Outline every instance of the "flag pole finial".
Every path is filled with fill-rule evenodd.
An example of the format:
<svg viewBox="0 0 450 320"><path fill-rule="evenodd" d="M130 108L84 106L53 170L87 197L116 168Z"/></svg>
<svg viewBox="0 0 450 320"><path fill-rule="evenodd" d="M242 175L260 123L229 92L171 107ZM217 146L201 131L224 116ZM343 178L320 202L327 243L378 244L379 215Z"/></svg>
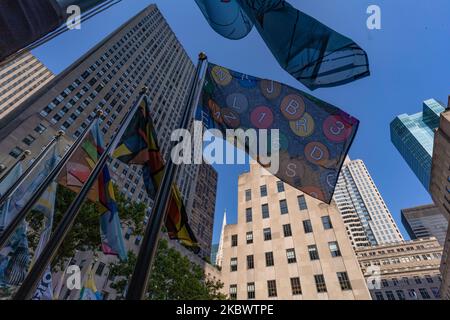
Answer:
<svg viewBox="0 0 450 320"><path fill-rule="evenodd" d="M99 119L102 115L103 117L104 112L100 109L96 111L96 114Z"/></svg>
<svg viewBox="0 0 450 320"><path fill-rule="evenodd" d="M199 60L203 61L207 59L207 56L205 52L200 52L199 55Z"/></svg>
<svg viewBox="0 0 450 320"><path fill-rule="evenodd" d="M59 130L56 135L57 138L59 138L65 135L65 132L63 130Z"/></svg>
<svg viewBox="0 0 450 320"><path fill-rule="evenodd" d="M149 87L146 86L142 87L142 88L140 92L140 95L144 95L148 93L148 88Z"/></svg>

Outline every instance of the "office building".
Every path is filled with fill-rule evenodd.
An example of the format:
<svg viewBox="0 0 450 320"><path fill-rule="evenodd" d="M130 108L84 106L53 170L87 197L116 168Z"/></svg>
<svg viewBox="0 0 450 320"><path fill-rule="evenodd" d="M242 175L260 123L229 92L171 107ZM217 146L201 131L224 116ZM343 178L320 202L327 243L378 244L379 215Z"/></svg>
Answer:
<svg viewBox="0 0 450 320"><path fill-rule="evenodd" d="M218 176L217 172L212 165L205 163L197 166L199 166L194 189L192 210L189 218L190 224L197 238L201 251L199 255L203 257L211 257L211 248L213 233L214 218L217 188Z"/></svg>
<svg viewBox="0 0 450 320"><path fill-rule="evenodd" d="M433 201L448 220L450 220L450 97L449 95L448 107L441 115L439 128L436 130L434 144L431 176L430 191ZM450 231L448 228L441 267L441 271L443 279L443 283L441 289L441 294L443 298L449 300L450 296Z"/></svg>
<svg viewBox="0 0 450 320"><path fill-rule="evenodd" d="M42 64L35 56L28 52L26 52L9 62L0 65L0 119L4 118L9 113L22 103L29 97L40 89L47 83L54 78L53 73Z"/></svg>
<svg viewBox="0 0 450 320"><path fill-rule="evenodd" d="M443 246L445 242L446 233L447 233L448 222L445 216L440 211L438 207L432 204L410 208L401 210L401 219L403 224L411 239L427 238L434 237L438 240L439 244Z"/></svg>
<svg viewBox="0 0 450 320"><path fill-rule="evenodd" d="M391 140L394 145L425 188L428 192L430 184L431 169L433 150L434 132L439 126L439 114L444 111L445 107L435 100L431 99L423 102L423 111L412 115L403 114L398 116L392 121L390 126L391 136Z"/></svg>
<svg viewBox="0 0 450 320"><path fill-rule="evenodd" d="M440 262L442 255L442 248L439 244L436 238L424 238L416 240L385 244L359 249L356 252L362 271L367 280L367 284L374 300L435 300L440 298L441 275L439 269Z"/></svg>
<svg viewBox="0 0 450 320"><path fill-rule="evenodd" d="M362 160L350 160L347 156L341 171L333 198L344 220L351 243L355 249L367 246L399 241L404 240L395 222L380 193Z"/></svg>
<svg viewBox="0 0 450 320"><path fill-rule="evenodd" d="M371 299L350 242L346 234L345 226L335 204L328 205L305 194L279 180L257 164L252 162L250 172L240 175L238 183L238 211L237 224L227 224L224 229L223 244L222 280L231 299L245 300L250 299L266 300L271 299L302 299L306 300L327 299Z"/></svg>

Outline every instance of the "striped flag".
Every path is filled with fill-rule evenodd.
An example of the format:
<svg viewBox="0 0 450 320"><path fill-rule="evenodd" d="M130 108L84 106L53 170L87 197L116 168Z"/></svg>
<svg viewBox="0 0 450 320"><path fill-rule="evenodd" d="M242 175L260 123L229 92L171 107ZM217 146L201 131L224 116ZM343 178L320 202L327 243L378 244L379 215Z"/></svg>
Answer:
<svg viewBox="0 0 450 320"><path fill-rule="evenodd" d="M143 165L143 179L149 196L154 198L161 184L164 173L164 161L161 155L157 141L155 129L150 115L148 102L145 97L122 137L112 156L129 165L134 164ZM190 248L197 253L199 249L196 238L188 222L188 216L180 193L178 187L174 184L172 187L167 210L165 223L170 238L179 240Z"/></svg>

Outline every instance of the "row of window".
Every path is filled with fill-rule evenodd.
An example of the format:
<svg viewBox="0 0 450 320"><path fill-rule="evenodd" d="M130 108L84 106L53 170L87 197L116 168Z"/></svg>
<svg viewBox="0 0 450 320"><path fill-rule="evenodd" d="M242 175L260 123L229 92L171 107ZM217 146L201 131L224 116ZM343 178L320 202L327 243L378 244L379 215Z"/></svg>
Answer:
<svg viewBox="0 0 450 320"><path fill-rule="evenodd" d="M348 290L352 290L352 287L350 281L346 272L337 272L337 278L339 282L342 291ZM314 275L314 279L316 287L318 293L327 293L327 288L324 276L323 274ZM292 295L302 295L302 289L300 279L299 277L290 278L291 290ZM277 289L277 285L276 280L267 280L267 295L269 298L278 297ZM255 299L256 295L256 287L254 282L248 282L247 285L247 299ZM237 291L238 289L237 284L231 284L229 290L229 295L231 299L237 299Z"/></svg>
<svg viewBox="0 0 450 320"><path fill-rule="evenodd" d="M280 214L284 215L288 213L289 212L287 203L286 199L283 199L279 201ZM266 219L270 217L269 206L268 204L262 204L261 208L262 216L263 219ZM307 209L305 198L302 194L301 196L298 196L298 200L299 210L303 210ZM252 222L253 220L252 208L250 207L246 209L246 222Z"/></svg>
<svg viewBox="0 0 450 320"><path fill-rule="evenodd" d="M392 282L392 286L397 286L401 284L402 283L406 285L410 285L411 283L410 278L406 277L402 277L401 279L396 278L392 278L390 281L387 279L382 279L381 282L382 287L389 287ZM423 283L423 279L425 279L425 282L430 284L434 283L433 277L430 275L425 275L423 278L419 276L414 276L413 279L415 284L421 284ZM440 280L440 276L439 275L438 280Z"/></svg>
<svg viewBox="0 0 450 320"><path fill-rule="evenodd" d="M338 244L336 241L328 242L328 247L331 257L341 257L341 252ZM318 249L316 245L309 245L307 248L310 260L312 261L321 259L320 258ZM294 248L286 249L286 256L288 264L295 263L297 262L296 253ZM266 267L271 267L275 265L273 252L265 252L265 263ZM234 272L238 271L238 258L233 256L230 260L230 271ZM247 263L247 269L249 270L255 268L254 255L247 255L246 259Z"/></svg>
<svg viewBox="0 0 450 320"><path fill-rule="evenodd" d="M388 290L383 292L381 291L375 291L374 294L376 300L406 300L406 295L404 290L396 290L395 292ZM419 288L419 293L421 298L426 300L431 299L429 292L426 288ZM414 300L419 298L419 297L415 289L408 289L407 294L410 300ZM440 299L440 293L438 287L432 287L430 289L434 298Z"/></svg>

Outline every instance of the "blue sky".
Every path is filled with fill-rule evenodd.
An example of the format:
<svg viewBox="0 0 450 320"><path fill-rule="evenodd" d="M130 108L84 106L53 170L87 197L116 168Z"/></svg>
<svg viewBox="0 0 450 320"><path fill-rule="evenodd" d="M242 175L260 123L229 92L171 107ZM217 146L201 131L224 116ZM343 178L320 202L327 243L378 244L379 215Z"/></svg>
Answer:
<svg viewBox="0 0 450 320"><path fill-rule="evenodd" d="M405 237L407 235L400 221L400 209L430 203L431 199L426 191L390 142L389 124L396 115L403 113L415 113L421 111L423 101L432 97L445 103L449 94L450 48L450 2L446 0L413 1L400 0L290 0L291 4L353 39L368 52L371 66L372 76L344 86L317 90L312 94L343 109L361 120L360 130L350 151L350 158L362 158ZM254 29L244 40L232 41L222 38L210 29L193 0L124 0L119 5L83 24L81 30L68 32L33 52L55 73L60 72L112 31L149 4L156 3L192 59L196 60L198 52L205 51L211 61L251 75L274 79L308 92L304 87L280 68ZM216 212L214 241L217 242L223 211L227 209L229 224L237 221L237 176L247 170L247 166L216 165L219 175L219 182ZM382 30L367 30L367 7L373 4L380 5L382 14Z"/></svg>

